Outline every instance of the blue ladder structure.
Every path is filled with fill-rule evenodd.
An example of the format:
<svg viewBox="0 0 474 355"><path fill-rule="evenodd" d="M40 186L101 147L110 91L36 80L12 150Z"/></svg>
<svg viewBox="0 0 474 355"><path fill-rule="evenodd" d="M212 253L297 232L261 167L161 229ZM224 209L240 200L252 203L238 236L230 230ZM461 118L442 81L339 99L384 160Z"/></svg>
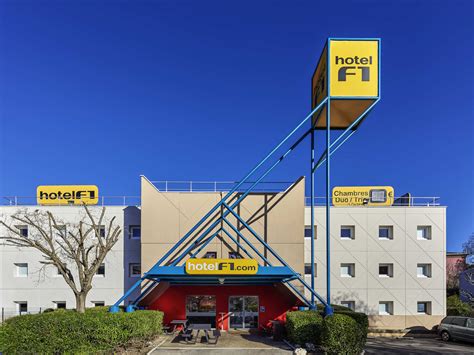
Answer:
<svg viewBox="0 0 474 355"><path fill-rule="evenodd" d="M282 140L247 174L186 233L178 242L163 255L149 271L145 273L108 311L113 312L119 312L119 305L138 288L142 288L141 294L125 310L129 312L137 308L137 304L160 282L192 283L186 276L183 264L179 265L188 258L194 258L215 238L224 235L230 239L250 258L257 256L264 261L264 266L259 264L259 270L256 276L245 276L245 283L280 282L286 285L311 309L316 309L315 299L319 300L324 306L325 315L334 314L330 302L330 254L329 233L330 191L329 186L330 164L330 158L356 131L359 125L381 98L375 96L372 104L363 112L331 143L330 136L331 97L327 96ZM310 285L281 257L276 252L234 209L246 198L265 177L293 152L298 145L309 136L311 140L311 254L312 276ZM326 188L327 264L327 299L322 298L315 290L314 283L314 172L326 162ZM314 159L315 128L320 112L325 108L326 114L326 148L318 160ZM259 243L278 261L280 265L273 265L236 226L226 217L231 216L250 232L251 236ZM195 277L196 282L210 284L215 281L216 277ZM242 282L242 278L225 276L228 282ZM299 283L300 289L307 290L311 296L310 300L294 285ZM302 135L297 135L302 129L309 122L311 127L304 131ZM229 230L235 233L245 244L238 241ZM217 212L221 212L219 218L213 221ZM243 184L251 184L248 188L242 189ZM200 227L205 230L193 235ZM177 255L169 258L181 247ZM310 119L316 117L315 123ZM284 151L285 145L290 147ZM216 232L211 232L220 227Z"/></svg>

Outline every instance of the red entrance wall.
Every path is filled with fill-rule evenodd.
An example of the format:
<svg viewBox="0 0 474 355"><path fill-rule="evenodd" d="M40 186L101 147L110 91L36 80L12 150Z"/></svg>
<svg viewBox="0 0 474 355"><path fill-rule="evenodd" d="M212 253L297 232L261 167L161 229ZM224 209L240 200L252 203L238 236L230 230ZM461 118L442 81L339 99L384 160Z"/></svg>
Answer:
<svg viewBox="0 0 474 355"><path fill-rule="evenodd" d="M187 295L216 295L216 325L221 330L222 322L220 312L225 312L223 326L226 331L229 325L228 310L228 306L229 296L259 296L259 328L271 326L270 320L275 320L286 321L286 312L294 308L300 304L298 299L284 286L280 285L270 286L224 286L171 286L156 300L147 308L152 309L156 309L164 312L164 323L167 324L174 319L186 319L185 301Z"/></svg>

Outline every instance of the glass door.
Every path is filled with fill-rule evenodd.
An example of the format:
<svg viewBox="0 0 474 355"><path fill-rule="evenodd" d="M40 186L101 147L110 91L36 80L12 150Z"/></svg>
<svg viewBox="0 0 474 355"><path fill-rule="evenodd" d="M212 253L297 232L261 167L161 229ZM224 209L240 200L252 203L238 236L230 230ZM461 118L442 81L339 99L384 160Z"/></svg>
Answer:
<svg viewBox="0 0 474 355"><path fill-rule="evenodd" d="M229 311L230 315L229 320L229 328L239 329L258 328L258 296L230 296L229 299Z"/></svg>

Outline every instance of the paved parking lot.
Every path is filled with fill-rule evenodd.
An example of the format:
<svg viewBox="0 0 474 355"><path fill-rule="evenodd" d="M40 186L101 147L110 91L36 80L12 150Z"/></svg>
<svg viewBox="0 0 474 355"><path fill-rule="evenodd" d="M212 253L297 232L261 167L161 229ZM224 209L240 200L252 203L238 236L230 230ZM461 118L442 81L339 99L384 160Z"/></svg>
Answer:
<svg viewBox="0 0 474 355"><path fill-rule="evenodd" d="M399 339L379 338L372 338L367 340L367 345L365 351L366 354L442 354L474 354L474 344L455 342L444 342L438 338L403 338Z"/></svg>

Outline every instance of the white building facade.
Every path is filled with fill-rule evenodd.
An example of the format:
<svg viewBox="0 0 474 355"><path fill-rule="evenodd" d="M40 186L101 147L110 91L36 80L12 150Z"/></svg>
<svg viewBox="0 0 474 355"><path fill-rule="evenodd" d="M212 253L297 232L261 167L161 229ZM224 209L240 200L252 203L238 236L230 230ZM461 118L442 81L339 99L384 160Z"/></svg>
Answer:
<svg viewBox="0 0 474 355"><path fill-rule="evenodd" d="M48 308L75 308L76 304L74 294L54 266L40 264L44 259L38 250L31 248L21 248L4 245L1 240L0 251L0 304L2 319L23 313L36 313L41 312ZM140 273L140 208L133 206L106 206L104 221L109 221L115 216L115 225L121 226L121 233L118 241L106 257L103 264L93 279L92 288L87 297L86 307L90 307L113 304L136 280ZM85 212L83 206L0 206L0 218L19 230L27 238L29 233L33 232L25 225L11 221L11 216L19 211L50 211L56 219L65 225L76 224L85 218ZM102 206L88 206L92 213L96 215L100 214ZM0 225L0 233L2 237L7 235L6 227Z"/></svg>
<svg viewBox="0 0 474 355"><path fill-rule="evenodd" d="M440 321L446 314L446 208L441 206L407 206L373 207L331 207L331 272L330 277L331 303L343 305L368 314L371 327L389 329L402 329L418 326L423 326L429 329ZM315 287L317 292L326 297L326 216L324 207L315 207L315 222L316 234L314 259L316 267ZM311 259L310 235L311 215L308 206L305 212L305 278L308 283L311 279L310 263Z"/></svg>

